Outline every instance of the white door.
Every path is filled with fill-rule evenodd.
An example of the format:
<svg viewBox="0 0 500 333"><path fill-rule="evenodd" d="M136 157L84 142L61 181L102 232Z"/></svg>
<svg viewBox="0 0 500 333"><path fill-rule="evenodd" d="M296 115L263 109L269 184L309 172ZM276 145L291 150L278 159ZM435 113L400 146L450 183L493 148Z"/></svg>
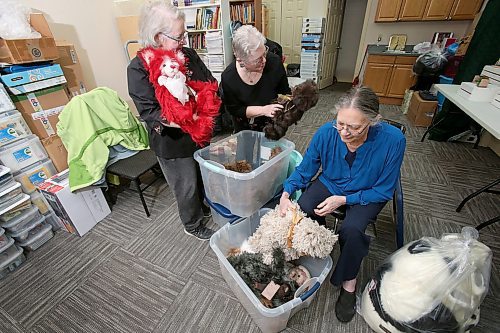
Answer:
<svg viewBox="0 0 500 333"><path fill-rule="evenodd" d="M283 48L283 52L286 58L286 63L300 63L302 28L302 20L305 14L306 15L308 10L309 0L282 0L281 15L281 45Z"/></svg>
<svg viewBox="0 0 500 333"><path fill-rule="evenodd" d="M281 7L282 5L281 0L265 0L261 2L266 6L266 8L268 11L268 34L266 37L276 42L282 44L280 43L281 37Z"/></svg>
<svg viewBox="0 0 500 333"><path fill-rule="evenodd" d="M321 58L321 77L319 81L319 88L322 89L333 84L335 72L340 46L340 41L343 19L344 8L346 0L330 0L328 1L324 43Z"/></svg>

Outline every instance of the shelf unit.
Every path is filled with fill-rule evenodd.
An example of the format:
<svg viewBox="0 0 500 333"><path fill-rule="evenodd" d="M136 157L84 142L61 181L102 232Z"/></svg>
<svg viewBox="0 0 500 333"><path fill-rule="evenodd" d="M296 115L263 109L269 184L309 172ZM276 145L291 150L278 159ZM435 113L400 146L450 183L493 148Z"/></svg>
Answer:
<svg viewBox="0 0 500 333"><path fill-rule="evenodd" d="M233 21L239 20L244 24L250 24L255 26L259 31L263 32L262 27L262 0L230 0L230 20Z"/></svg>
<svg viewBox="0 0 500 333"><path fill-rule="evenodd" d="M185 13L188 36L189 47L195 49L215 77L220 81L220 76L225 67L233 60L230 32L230 14L229 0L209 0L201 1L191 0L193 1L181 0L176 1L172 0L172 4L176 6ZM215 44L218 44L218 32L220 36L221 47L216 46L214 51L211 45L207 50L207 34L209 35L208 44L213 45L215 37ZM215 25L216 28L201 29L199 27Z"/></svg>

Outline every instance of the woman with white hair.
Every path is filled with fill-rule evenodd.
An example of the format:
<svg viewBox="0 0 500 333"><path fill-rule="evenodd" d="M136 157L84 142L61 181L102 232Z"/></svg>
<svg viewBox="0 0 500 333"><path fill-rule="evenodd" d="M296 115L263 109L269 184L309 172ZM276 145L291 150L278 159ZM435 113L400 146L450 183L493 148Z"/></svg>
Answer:
<svg viewBox="0 0 500 333"><path fill-rule="evenodd" d="M192 139L190 135L182 131L177 124L168 122L161 117L161 107L155 96L155 90L149 80L149 73L146 69L140 57L135 57L128 66L127 70L129 94L136 106L141 117L146 123L150 136L150 145L156 154L163 173L176 199L180 217L186 233L202 240L208 240L213 233L211 229L205 227L204 208L206 212L205 217L209 216L210 211L203 203L202 191L203 186L198 166L193 157L193 153L199 148ZM193 49L184 47L187 35L185 28L185 18L184 13L173 6L163 1L147 3L143 6L139 22L141 42L144 47L161 48L165 50L182 50L187 60L187 80L211 81L215 80L210 72Z"/></svg>
<svg viewBox="0 0 500 333"><path fill-rule="evenodd" d="M282 109L282 104L271 104L271 101L277 98L278 94L290 94L291 92L284 67L279 57L273 53L269 53L266 44L266 39L254 26L244 25L234 32L232 44L233 50L236 59L223 71L221 80L222 94L222 99L226 109L233 117L235 132L247 129L262 131L268 118L272 118L277 110Z"/></svg>
<svg viewBox="0 0 500 333"><path fill-rule="evenodd" d="M341 206L345 206L345 217L339 231L340 255L331 278L332 284L342 287L335 308L336 317L342 322L348 322L354 317L356 299L355 292L357 275L364 257L368 254L370 239L365 233L368 224L374 221L387 202L392 198L398 179L405 149L405 138L400 129L385 122L380 122L379 105L378 97L369 87L353 88L340 99L335 108L337 119L320 127L314 135L301 163L284 183L284 191L280 200L280 209L283 216L293 205L289 198L296 190L305 189L298 201L298 205L307 215L321 224L325 224L325 216L331 213ZM320 176L315 176L321 168Z"/></svg>

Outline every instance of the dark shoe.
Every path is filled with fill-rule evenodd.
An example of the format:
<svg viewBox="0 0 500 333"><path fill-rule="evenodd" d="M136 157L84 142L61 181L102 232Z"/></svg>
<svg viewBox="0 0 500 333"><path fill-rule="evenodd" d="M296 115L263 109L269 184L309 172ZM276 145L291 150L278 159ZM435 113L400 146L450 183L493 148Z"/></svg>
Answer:
<svg viewBox="0 0 500 333"><path fill-rule="evenodd" d="M204 226L199 226L199 227L195 229L192 231L188 231L185 229L184 228L185 233L191 236L193 236L200 240L209 240L210 238L214 233L214 231Z"/></svg>
<svg viewBox="0 0 500 333"><path fill-rule="evenodd" d="M354 316L356 312L356 296L355 292L349 292L344 289L341 286L341 290L335 306L335 313L338 320L345 323L350 322Z"/></svg>

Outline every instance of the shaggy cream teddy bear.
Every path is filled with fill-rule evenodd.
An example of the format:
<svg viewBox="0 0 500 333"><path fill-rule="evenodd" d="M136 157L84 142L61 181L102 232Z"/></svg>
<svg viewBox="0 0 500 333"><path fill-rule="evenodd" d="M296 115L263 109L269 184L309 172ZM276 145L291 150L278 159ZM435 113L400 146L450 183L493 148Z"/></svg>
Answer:
<svg viewBox="0 0 500 333"><path fill-rule="evenodd" d="M241 246L240 251L254 253L261 253L263 256L263 262L269 265L272 261L272 253L274 248L280 248L285 252L285 261L295 260L302 256L307 256L323 258L329 255L338 239L338 236L328 229L309 218L301 211L298 208L294 211L288 211L285 217L281 217L279 211L279 205L275 209L262 216L260 225L252 236Z"/></svg>

